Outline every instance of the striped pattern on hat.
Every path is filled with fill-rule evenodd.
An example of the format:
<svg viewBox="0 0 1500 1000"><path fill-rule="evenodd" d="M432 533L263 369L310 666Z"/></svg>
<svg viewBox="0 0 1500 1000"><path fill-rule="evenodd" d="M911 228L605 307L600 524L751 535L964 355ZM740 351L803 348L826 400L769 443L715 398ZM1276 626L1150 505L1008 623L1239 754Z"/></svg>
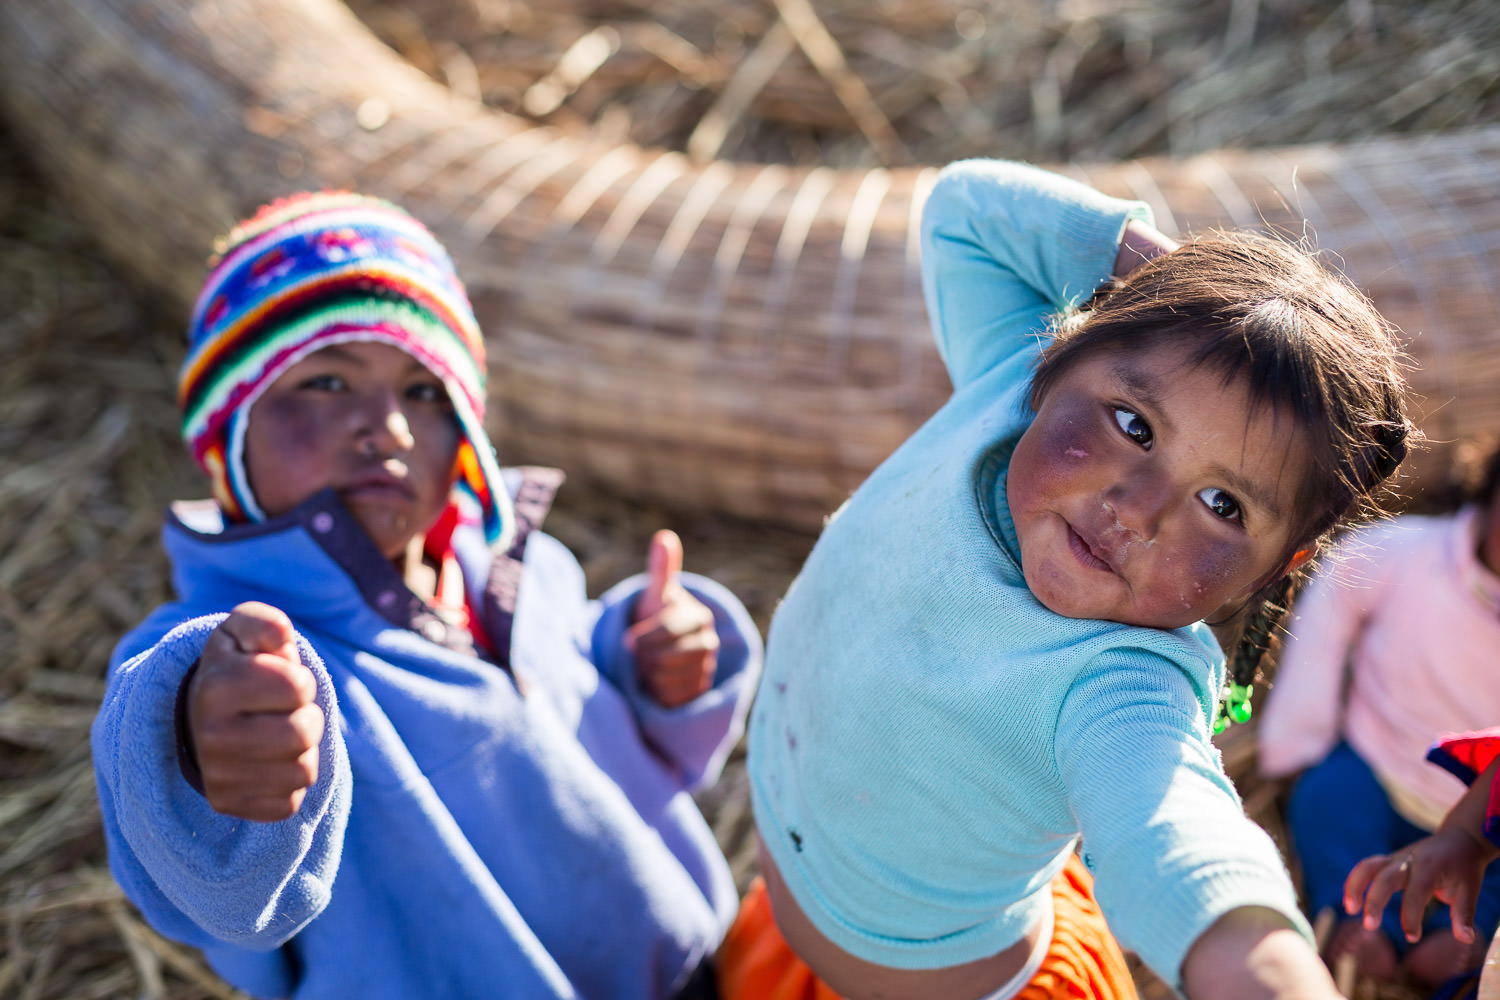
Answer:
<svg viewBox="0 0 1500 1000"><path fill-rule="evenodd" d="M245 418L258 395L292 364L330 344L359 340L384 342L410 353L444 382L462 431L457 485L477 503L490 542L508 546L515 518L485 429L485 358L482 337L465 292L446 251L420 222L387 201L346 191L299 194L269 204L230 233L198 297L188 331L188 352L178 376L178 398L184 438L229 517L258 520L264 517L246 476L243 458Z"/></svg>

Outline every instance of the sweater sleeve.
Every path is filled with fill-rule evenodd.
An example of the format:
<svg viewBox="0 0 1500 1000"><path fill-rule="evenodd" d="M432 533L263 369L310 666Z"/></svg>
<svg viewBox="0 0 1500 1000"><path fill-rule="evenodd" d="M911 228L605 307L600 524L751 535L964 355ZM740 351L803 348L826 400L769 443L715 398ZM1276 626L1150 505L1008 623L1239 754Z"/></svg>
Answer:
<svg viewBox="0 0 1500 1000"><path fill-rule="evenodd" d="M1091 666L1071 688L1059 715L1055 746L1059 773L1082 835L1082 857L1095 876L1097 897L1115 935L1161 977L1181 991L1181 965L1190 947L1220 916L1244 906L1267 907L1285 916L1309 941L1313 940L1279 851L1268 835L1247 817L1208 734L1209 722L1201 693L1182 670L1167 659L1142 652L1118 652Z"/></svg>
<svg viewBox="0 0 1500 1000"><path fill-rule="evenodd" d="M1342 729L1346 666L1381 592L1383 560L1378 557L1384 532L1364 531L1349 536L1327 559L1296 602L1271 689L1257 727L1258 765L1263 775L1274 778L1292 775L1322 760L1338 742Z"/></svg>
<svg viewBox="0 0 1500 1000"><path fill-rule="evenodd" d="M921 233L923 290L936 343L956 390L1035 343L1051 316L1088 297L1110 277L1127 220L1152 221L1145 204L1115 199L1056 173L1018 163L993 160L968 160L951 164L942 171L924 207Z"/></svg>
<svg viewBox="0 0 1500 1000"><path fill-rule="evenodd" d="M675 768L686 788L697 788L716 780L728 755L740 737L761 670L762 642L758 629L741 602L728 589L708 578L684 572L680 580L686 589L711 610L720 644L713 686L693 701L673 709L660 706L639 687L633 653L626 648L623 637L630 624L630 611L648 579L643 573L620 582L599 598L600 614L592 634L593 659L601 673L628 699L644 738Z"/></svg>
<svg viewBox="0 0 1500 1000"><path fill-rule="evenodd" d="M1483 730L1459 733L1446 734L1439 738L1429 750L1426 759L1451 773L1471 787L1500 754L1500 726ZM1500 774L1495 774L1487 793L1486 808L1481 830L1486 839L1500 849Z"/></svg>
<svg viewBox="0 0 1500 1000"><path fill-rule="evenodd" d="M350 770L338 726L332 683L319 657L303 637L297 638L300 654L316 678L318 703L329 720L320 752L319 775L297 814L281 822L262 823L219 814L185 778L180 768L176 708L179 688L210 634L226 616L173 617L167 607L120 643L102 706L91 730L92 753L111 868L121 887L155 927L170 936L203 947L216 940L259 951L273 950L294 935L326 906L338 864L350 801Z"/></svg>

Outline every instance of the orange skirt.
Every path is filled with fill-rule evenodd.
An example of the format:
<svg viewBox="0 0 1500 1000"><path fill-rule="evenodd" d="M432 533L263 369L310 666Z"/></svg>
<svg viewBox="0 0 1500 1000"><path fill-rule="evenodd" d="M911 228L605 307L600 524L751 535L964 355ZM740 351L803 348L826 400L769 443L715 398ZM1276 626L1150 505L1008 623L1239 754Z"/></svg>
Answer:
<svg viewBox="0 0 1500 1000"><path fill-rule="evenodd" d="M1092 877L1075 854L1070 856L1064 868L1053 880L1054 930L1048 951L1038 971L1017 995L1017 1000L1133 1000L1138 996L1123 954L1109 930L1092 892ZM838 994L822 983L788 946L775 925L763 882L757 878L745 896L735 921L718 952L717 961L721 1000L839 1000Z"/></svg>

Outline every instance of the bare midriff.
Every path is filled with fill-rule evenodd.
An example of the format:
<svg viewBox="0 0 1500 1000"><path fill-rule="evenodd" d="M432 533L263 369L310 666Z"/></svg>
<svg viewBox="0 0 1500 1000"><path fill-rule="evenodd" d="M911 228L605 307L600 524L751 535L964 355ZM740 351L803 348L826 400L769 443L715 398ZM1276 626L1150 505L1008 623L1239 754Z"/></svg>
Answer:
<svg viewBox="0 0 1500 1000"><path fill-rule="evenodd" d="M762 843L759 850L759 862L776 925L789 945L825 984L846 1000L931 1000L934 996L959 1000L980 1000L1006 984L1024 968L1042 932L1041 923L1033 927L1024 938L996 954L961 965L932 969L900 969L874 964L849 954L824 936L798 906Z"/></svg>

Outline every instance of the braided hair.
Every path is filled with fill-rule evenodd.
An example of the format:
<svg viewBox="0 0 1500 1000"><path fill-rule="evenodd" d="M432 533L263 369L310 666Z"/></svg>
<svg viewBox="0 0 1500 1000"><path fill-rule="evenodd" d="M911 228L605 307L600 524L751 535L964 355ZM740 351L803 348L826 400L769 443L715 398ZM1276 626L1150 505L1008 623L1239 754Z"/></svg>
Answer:
<svg viewBox="0 0 1500 1000"><path fill-rule="evenodd" d="M1180 248L1147 261L1079 307L1059 317L1033 377L1030 399L1034 409L1065 372L1086 358L1104 351L1147 350L1167 342L1184 349L1189 365L1208 365L1228 379L1245 379L1252 403L1289 414L1309 445L1311 462L1296 494L1288 549L1247 604L1230 667L1224 707L1232 717L1248 718L1248 693L1310 561L1337 528L1380 513L1396 471L1421 434L1404 411L1405 358L1392 327L1365 296L1310 249L1277 237L1245 232L1216 232L1185 242Z"/></svg>

